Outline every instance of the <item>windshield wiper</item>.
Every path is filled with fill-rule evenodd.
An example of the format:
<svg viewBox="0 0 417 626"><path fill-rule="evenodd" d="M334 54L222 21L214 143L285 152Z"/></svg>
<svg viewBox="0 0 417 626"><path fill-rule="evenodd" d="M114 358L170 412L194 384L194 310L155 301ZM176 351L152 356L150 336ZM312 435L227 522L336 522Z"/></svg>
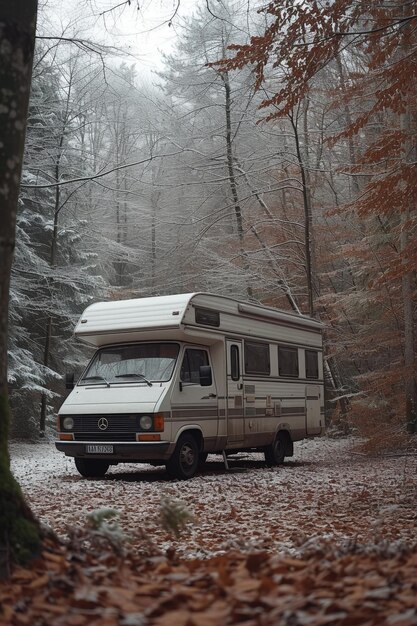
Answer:
<svg viewBox="0 0 417 626"><path fill-rule="evenodd" d="M104 382L107 386L108 387L110 387L110 383L102 376L98 376L91 376L83 377L80 381L80 382L87 381L100 381Z"/></svg>
<svg viewBox="0 0 417 626"><path fill-rule="evenodd" d="M152 386L152 382L149 381L143 374L137 373L126 373L128 374L116 375L115 378L132 378L132 377L141 379L145 381L148 386Z"/></svg>

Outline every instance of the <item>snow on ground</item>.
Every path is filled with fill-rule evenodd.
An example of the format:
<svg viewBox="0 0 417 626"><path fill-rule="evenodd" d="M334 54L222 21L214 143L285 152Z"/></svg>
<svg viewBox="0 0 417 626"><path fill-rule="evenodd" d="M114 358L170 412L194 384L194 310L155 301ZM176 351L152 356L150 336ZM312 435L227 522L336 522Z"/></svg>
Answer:
<svg viewBox="0 0 417 626"><path fill-rule="evenodd" d="M210 455L204 471L190 481L170 481L163 468L133 464L111 467L105 477L100 479L84 479L78 473L72 460L56 450L52 442L39 444L12 443L10 447L12 469L35 513L60 536L65 536L70 525L85 525L87 513L103 507L111 507L120 511L120 525L139 549L144 536L163 548L175 547L177 554L187 558L213 556L234 548L244 551L255 549L296 554L308 542L319 542L323 539L341 543L415 542L417 479L417 458L413 456L368 458L352 450L356 442L352 439L336 440L322 438L295 443L295 456L278 468L266 468L260 454L240 455L239 460L229 462L233 471L227 472L219 456ZM161 527L160 506L163 496L182 501L195 519L176 541Z"/></svg>

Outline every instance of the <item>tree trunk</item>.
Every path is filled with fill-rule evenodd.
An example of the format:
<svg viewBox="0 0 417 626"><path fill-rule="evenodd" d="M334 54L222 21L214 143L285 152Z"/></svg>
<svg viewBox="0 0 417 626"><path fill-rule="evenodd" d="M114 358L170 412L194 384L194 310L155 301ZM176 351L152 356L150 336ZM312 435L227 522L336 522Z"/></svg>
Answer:
<svg viewBox="0 0 417 626"><path fill-rule="evenodd" d="M301 149L297 124L293 117L289 116L290 122L293 129L297 158L300 170L302 187L304 214L305 259L307 290L309 315L314 318L315 312L314 300L315 298L314 289L316 281L313 245L312 228L312 217L311 194L309 179L309 175Z"/></svg>
<svg viewBox="0 0 417 626"><path fill-rule="evenodd" d="M413 288L414 278L412 271L406 271L403 275L401 284L404 324L404 364L406 369L405 390L406 419L407 429L410 433L415 433L417 429L417 384L415 368L416 363L415 350L415 340ZM404 133L403 152L404 163L408 162L412 155L411 132L411 126L408 102L406 110L401 116L401 129ZM400 252L404 256L409 244L408 222L409 223L412 207L408 206L401 216Z"/></svg>
<svg viewBox="0 0 417 626"><path fill-rule="evenodd" d="M8 575L11 562L25 561L38 551L40 544L39 528L23 498L20 488L10 472L10 460L8 450L8 437L10 416L7 383L7 346L10 274L15 242L16 215L23 156L27 114L30 90L37 8L37 0L15 0L3 3L0 20L0 83L2 87L2 106L0 114L0 191L1 199L0 222L0 578Z"/></svg>
<svg viewBox="0 0 417 626"><path fill-rule="evenodd" d="M335 57L337 71L339 76L339 83L344 99L343 110L345 118L346 127L351 128L353 123L349 105L345 96L346 90L346 82L340 52ZM348 146L350 163L351 167L357 165L356 153L352 134L349 133L348 139ZM360 193L360 189L357 177L353 176L351 181L354 194L356 196Z"/></svg>
<svg viewBox="0 0 417 626"><path fill-rule="evenodd" d="M414 299L415 277L413 272L407 270L403 273L401 286L404 322L404 364L406 369L405 388L405 416L408 432L417 433L417 385L416 368L414 310ZM403 162L406 166L411 162L415 163L416 155L412 140L410 92L404 98L404 110L400 118L400 127L403 134L402 153ZM416 210L411 200L406 200L408 203L401 215L400 222L401 229L400 234L400 250L402 257L402 262L406 263L405 255L410 241L409 224L411 213ZM410 44L410 24L407 22L402 32L401 52L405 58L411 53ZM411 16L411 6L406 2L402 3L402 13L405 18ZM409 193L408 198L413 196Z"/></svg>
<svg viewBox="0 0 417 626"><path fill-rule="evenodd" d="M226 126L226 149L228 173L229 180L236 220L240 251L240 255L242 259L243 265L246 275L246 289L248 298L252 299L253 295L253 291L250 285L250 270L248 256L245 250L244 241L243 220L242 211L238 196L233 156L232 139L231 108L231 93L228 72L220 74L223 81L225 89L225 104Z"/></svg>
<svg viewBox="0 0 417 626"><path fill-rule="evenodd" d="M59 185L55 189L54 217L52 237L50 245L50 253L49 264L52 270L55 267L56 263L58 236L58 223L59 213L61 206L61 191ZM43 364L45 368L49 367L50 355L50 347L53 329L53 320L52 315L49 315L46 322ZM39 428L39 435L42 439L45 435L47 408L47 394L44 392L42 393L41 402ZM55 180L59 183L60 173L60 164L64 139L65 123L64 124L59 144L58 157L55 166Z"/></svg>
<svg viewBox="0 0 417 626"><path fill-rule="evenodd" d="M151 285L152 293L156 286L156 277L157 255L157 241L156 236L157 214L160 193L158 190L157 192L153 191L151 194L151 212L152 210L151 219ZM152 174L153 183L155 182L156 176L154 170Z"/></svg>

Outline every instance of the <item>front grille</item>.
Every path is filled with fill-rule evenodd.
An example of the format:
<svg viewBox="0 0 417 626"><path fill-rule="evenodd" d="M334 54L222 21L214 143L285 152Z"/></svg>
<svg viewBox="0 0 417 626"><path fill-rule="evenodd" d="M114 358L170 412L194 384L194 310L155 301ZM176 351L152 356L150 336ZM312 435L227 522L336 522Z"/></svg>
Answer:
<svg viewBox="0 0 417 626"><path fill-rule="evenodd" d="M103 435L106 433L112 433L131 432L135 433L139 428L139 416L134 414L113 414L109 415L103 414L96 414L92 415L70 415L74 421L74 426L71 432L84 433L99 433ZM98 427L98 423L101 417L107 420L108 424L107 428L102 430ZM61 415L61 424L63 419L66 415ZM65 432L68 432L64 429L61 429Z"/></svg>
<svg viewBox="0 0 417 626"><path fill-rule="evenodd" d="M117 432L99 431L94 433L90 432L81 434L77 433L74 434L74 440L77 441L111 442L114 441L119 442L132 441L136 441L136 436L134 432L130 433L122 432Z"/></svg>

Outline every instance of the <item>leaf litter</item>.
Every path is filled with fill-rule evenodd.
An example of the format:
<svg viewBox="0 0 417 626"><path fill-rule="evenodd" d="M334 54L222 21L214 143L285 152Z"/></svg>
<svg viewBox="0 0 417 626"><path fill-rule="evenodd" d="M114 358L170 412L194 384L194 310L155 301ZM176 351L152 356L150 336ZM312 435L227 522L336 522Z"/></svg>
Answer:
<svg viewBox="0 0 417 626"><path fill-rule="evenodd" d="M229 461L233 471L227 472L218 457L210 455L204 471L191 481L169 481L163 469L142 465L121 465L110 469L104 479L81 479L72 461L55 451L53 444L11 444L12 468L34 513L56 534L46 539L44 553L26 568L15 568L11 581L0 584L0 624L16 626L26 624L62 626L217 626L231 624L244 626L286 624L291 626L391 624L395 626L417 625L417 546L415 538L416 520L417 458L372 458L352 453L352 440L322 439L297 443L295 457L279 468L265 468L260 455L251 454ZM168 523L170 506L177 516L173 527ZM103 518L104 527L87 522Z"/></svg>

